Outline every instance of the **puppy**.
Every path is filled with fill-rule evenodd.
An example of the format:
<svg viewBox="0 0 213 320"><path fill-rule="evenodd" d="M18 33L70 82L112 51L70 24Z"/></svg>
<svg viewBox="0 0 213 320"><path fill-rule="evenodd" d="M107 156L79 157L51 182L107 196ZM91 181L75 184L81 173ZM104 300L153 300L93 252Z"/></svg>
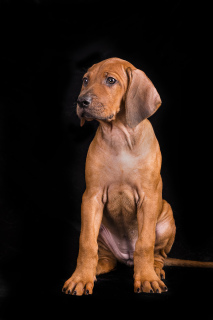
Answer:
<svg viewBox="0 0 213 320"><path fill-rule="evenodd" d="M134 267L134 292L160 293L168 290L163 281L165 274L163 267L166 260L168 264L188 265L184 261L175 259L166 259L174 241L176 229L171 206L162 198L161 157L160 148L151 124L148 119L161 106L161 99L153 84L143 71L137 69L129 62L116 58L110 58L94 65L87 71L83 78L82 88L77 101L77 114L81 121L81 126L87 121L97 119L100 124L88 151L85 170L86 188L82 198L81 215L81 228L77 266L73 274L65 283L63 289L65 293L76 295L92 294L96 275L108 272L114 269L118 261ZM210 265L200 262L201 266L210 266ZM191 267L197 262L188 262Z"/></svg>

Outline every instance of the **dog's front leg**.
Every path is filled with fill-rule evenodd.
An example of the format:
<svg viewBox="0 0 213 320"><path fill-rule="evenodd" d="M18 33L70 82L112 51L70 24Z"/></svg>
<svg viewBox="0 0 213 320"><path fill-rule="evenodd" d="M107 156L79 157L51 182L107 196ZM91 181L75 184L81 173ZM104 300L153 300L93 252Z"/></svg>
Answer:
<svg viewBox="0 0 213 320"><path fill-rule="evenodd" d="M98 235L103 214L103 209L102 194L100 190L91 192L86 190L84 194L82 199L81 214L81 229L79 245L79 251L76 270L70 278L64 283L63 291L69 294L79 295L86 294L92 294L96 272L96 269L98 261L98 248L97 239Z"/></svg>
<svg viewBox="0 0 213 320"><path fill-rule="evenodd" d="M138 232L138 239L136 243L134 255L134 292L153 292L160 293L163 291L167 291L165 284L159 278L156 274L154 268L154 258L155 236L156 227L157 219L161 202L158 194L153 194L152 196L146 197L138 204L137 210Z"/></svg>

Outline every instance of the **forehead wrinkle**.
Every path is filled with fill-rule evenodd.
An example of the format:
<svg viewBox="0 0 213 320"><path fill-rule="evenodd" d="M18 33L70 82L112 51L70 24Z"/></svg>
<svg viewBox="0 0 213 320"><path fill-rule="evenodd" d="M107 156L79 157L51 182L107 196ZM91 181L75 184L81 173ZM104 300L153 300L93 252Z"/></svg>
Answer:
<svg viewBox="0 0 213 320"><path fill-rule="evenodd" d="M101 77L105 77L106 75L105 76L106 73L113 76L115 73L115 76L121 85L126 89L127 85L127 78L126 69L126 65L117 61L111 61L107 60L102 63L93 65L94 66L90 67L85 75L89 75L88 76L90 79L91 80L99 76L100 73Z"/></svg>
<svg viewBox="0 0 213 320"><path fill-rule="evenodd" d="M106 76L110 76L118 78L121 78L120 74L114 71L105 71L104 74Z"/></svg>
<svg viewBox="0 0 213 320"><path fill-rule="evenodd" d="M116 79L121 83L125 82L127 76L126 73L124 66L122 64L118 64L112 63L108 66L104 65L104 74L106 74L110 76L115 76Z"/></svg>

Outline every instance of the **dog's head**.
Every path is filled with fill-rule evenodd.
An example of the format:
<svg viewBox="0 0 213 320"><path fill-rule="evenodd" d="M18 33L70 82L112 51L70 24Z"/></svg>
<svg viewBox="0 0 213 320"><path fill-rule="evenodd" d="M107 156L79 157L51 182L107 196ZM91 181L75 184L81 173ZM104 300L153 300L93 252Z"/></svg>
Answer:
<svg viewBox="0 0 213 320"><path fill-rule="evenodd" d="M142 70L137 69L127 61L116 58L111 58L94 65L90 68L84 76L81 91L77 101L77 113L81 121L81 125L83 125L84 121L94 119L102 121L110 121L115 120L117 114L122 110L125 112L126 124L130 127L135 127L143 120L152 115L158 108L161 104L160 96L152 83Z"/></svg>

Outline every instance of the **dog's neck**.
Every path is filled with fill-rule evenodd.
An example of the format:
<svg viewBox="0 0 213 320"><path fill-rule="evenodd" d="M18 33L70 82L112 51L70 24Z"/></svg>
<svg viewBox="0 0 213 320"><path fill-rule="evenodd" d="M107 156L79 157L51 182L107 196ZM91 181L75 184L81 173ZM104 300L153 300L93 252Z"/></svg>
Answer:
<svg viewBox="0 0 213 320"><path fill-rule="evenodd" d="M136 147L140 140L141 134L141 125L139 125L135 128L131 128L126 125L125 121L119 118L116 118L116 119L109 122L105 121L99 121L100 123L99 129L102 138L107 145L115 150L115 152L123 151L125 149L132 150Z"/></svg>

